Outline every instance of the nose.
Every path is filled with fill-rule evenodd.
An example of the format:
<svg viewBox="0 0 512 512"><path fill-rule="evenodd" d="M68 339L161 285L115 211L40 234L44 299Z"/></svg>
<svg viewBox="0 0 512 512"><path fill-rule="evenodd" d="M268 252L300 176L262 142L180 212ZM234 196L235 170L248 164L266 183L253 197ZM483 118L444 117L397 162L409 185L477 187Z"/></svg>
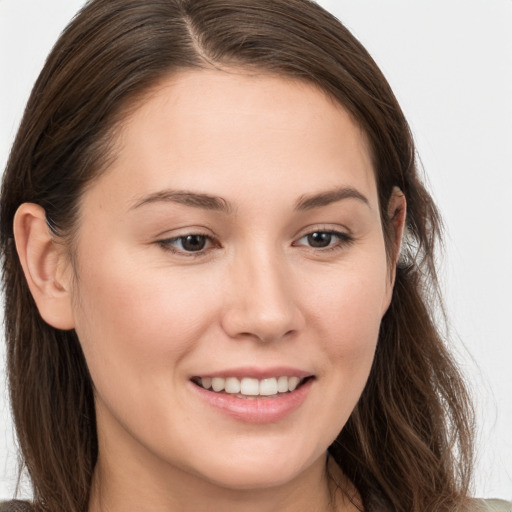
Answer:
<svg viewBox="0 0 512 512"><path fill-rule="evenodd" d="M227 280L226 301L222 319L222 325L225 332L232 338L241 339L251 338L264 342L276 341L300 331L304 324L304 319L290 270L285 262L277 255L270 251L259 251L239 258L231 269Z"/></svg>

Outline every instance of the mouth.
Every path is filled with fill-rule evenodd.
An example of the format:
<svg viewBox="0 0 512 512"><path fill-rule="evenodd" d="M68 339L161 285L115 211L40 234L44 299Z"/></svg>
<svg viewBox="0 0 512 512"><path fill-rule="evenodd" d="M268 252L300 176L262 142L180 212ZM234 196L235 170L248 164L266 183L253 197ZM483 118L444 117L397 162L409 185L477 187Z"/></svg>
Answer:
<svg viewBox="0 0 512 512"><path fill-rule="evenodd" d="M282 397L288 395L303 386L305 383L314 378L313 376L302 377L296 376L278 376L267 378L259 379L251 377L194 377L191 379L193 383L202 388L213 393L251 400Z"/></svg>
<svg viewBox="0 0 512 512"><path fill-rule="evenodd" d="M306 402L316 380L316 376L306 371L286 367L267 369L246 367L195 376L190 379L190 383L197 391L196 396L214 410L238 422L248 424L265 424L278 422L284 420L302 408L302 405Z"/></svg>

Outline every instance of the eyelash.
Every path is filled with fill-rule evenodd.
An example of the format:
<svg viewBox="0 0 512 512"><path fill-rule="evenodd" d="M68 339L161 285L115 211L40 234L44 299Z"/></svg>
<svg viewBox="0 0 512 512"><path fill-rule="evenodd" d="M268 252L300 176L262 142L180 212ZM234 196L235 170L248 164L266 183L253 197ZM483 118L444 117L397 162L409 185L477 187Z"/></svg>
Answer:
<svg viewBox="0 0 512 512"><path fill-rule="evenodd" d="M354 242L354 238L346 233L339 231L335 230L323 229L319 229L307 233L297 240L299 241L305 239L316 234L329 235L330 237L334 237L338 239L336 243L329 245L325 247L320 247L316 248L311 246L307 246L308 248L319 251L323 253L339 250L343 249L350 245ZM297 242L294 242L293 246L296 246Z"/></svg>
<svg viewBox="0 0 512 512"><path fill-rule="evenodd" d="M184 249L179 249L171 244L181 241L183 243L184 240L189 237L201 237L205 239L205 243L213 246L217 245L217 248L219 245L213 237L200 233L191 233L172 238L161 240L157 242L163 249L172 253L187 257L198 257L203 256L213 248L211 247L205 249L201 249L197 251L188 251Z"/></svg>
<svg viewBox="0 0 512 512"><path fill-rule="evenodd" d="M208 235L200 233L191 233L175 237L157 241L157 242L164 250L186 257L199 257L203 256L215 247L221 247L214 238ZM324 253L343 249L350 245L354 242L354 238L347 234L339 231L326 229L319 229L307 233L303 235L295 242L292 245L296 247L304 245L297 243L302 240L314 235L320 234L332 236L338 239L336 243L323 247L314 247L306 245L306 247L316 252ZM179 249L172 245L181 241L183 247L183 241L189 237L200 237L205 239L205 244L209 244L210 247L200 249L196 251L188 251L184 249Z"/></svg>

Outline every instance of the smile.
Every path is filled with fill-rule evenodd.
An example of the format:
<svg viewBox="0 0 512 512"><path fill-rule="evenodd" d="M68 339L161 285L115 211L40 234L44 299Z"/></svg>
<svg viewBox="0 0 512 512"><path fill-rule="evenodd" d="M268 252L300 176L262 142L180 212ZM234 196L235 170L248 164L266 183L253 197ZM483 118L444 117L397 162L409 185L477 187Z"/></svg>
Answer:
<svg viewBox="0 0 512 512"><path fill-rule="evenodd" d="M261 379L246 377L241 378L233 377L198 377L191 380L204 389L218 393L234 395L240 398L271 397L276 397L296 390L307 379L296 376L280 376Z"/></svg>
<svg viewBox="0 0 512 512"><path fill-rule="evenodd" d="M197 396L212 409L239 422L257 424L271 423L283 420L298 410L307 399L316 381L316 376L300 371L292 371L288 369L282 372L277 370L272 377L269 371L239 371L226 373L222 376L214 375L201 377L197 376L190 379L190 383Z"/></svg>

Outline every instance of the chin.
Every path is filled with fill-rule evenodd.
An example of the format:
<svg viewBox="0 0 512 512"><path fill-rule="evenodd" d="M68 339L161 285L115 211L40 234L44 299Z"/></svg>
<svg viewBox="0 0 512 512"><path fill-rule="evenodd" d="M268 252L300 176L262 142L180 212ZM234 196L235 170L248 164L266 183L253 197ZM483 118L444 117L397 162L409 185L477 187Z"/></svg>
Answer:
<svg viewBox="0 0 512 512"><path fill-rule="evenodd" d="M237 467L232 471L217 475L209 481L219 487L235 490L260 490L283 486L297 478L298 474L292 471L288 468L286 472L277 472L267 464L267 468L243 468Z"/></svg>
<svg viewBox="0 0 512 512"><path fill-rule="evenodd" d="M301 456L301 460L297 460L298 451L292 454L280 454L270 451L261 453L251 459L245 453L243 458L220 461L215 461L210 467L203 468L202 475L213 484L220 487L235 490L257 490L283 486L295 480L315 466L319 462L323 465L322 456L318 457L317 461L305 460Z"/></svg>

